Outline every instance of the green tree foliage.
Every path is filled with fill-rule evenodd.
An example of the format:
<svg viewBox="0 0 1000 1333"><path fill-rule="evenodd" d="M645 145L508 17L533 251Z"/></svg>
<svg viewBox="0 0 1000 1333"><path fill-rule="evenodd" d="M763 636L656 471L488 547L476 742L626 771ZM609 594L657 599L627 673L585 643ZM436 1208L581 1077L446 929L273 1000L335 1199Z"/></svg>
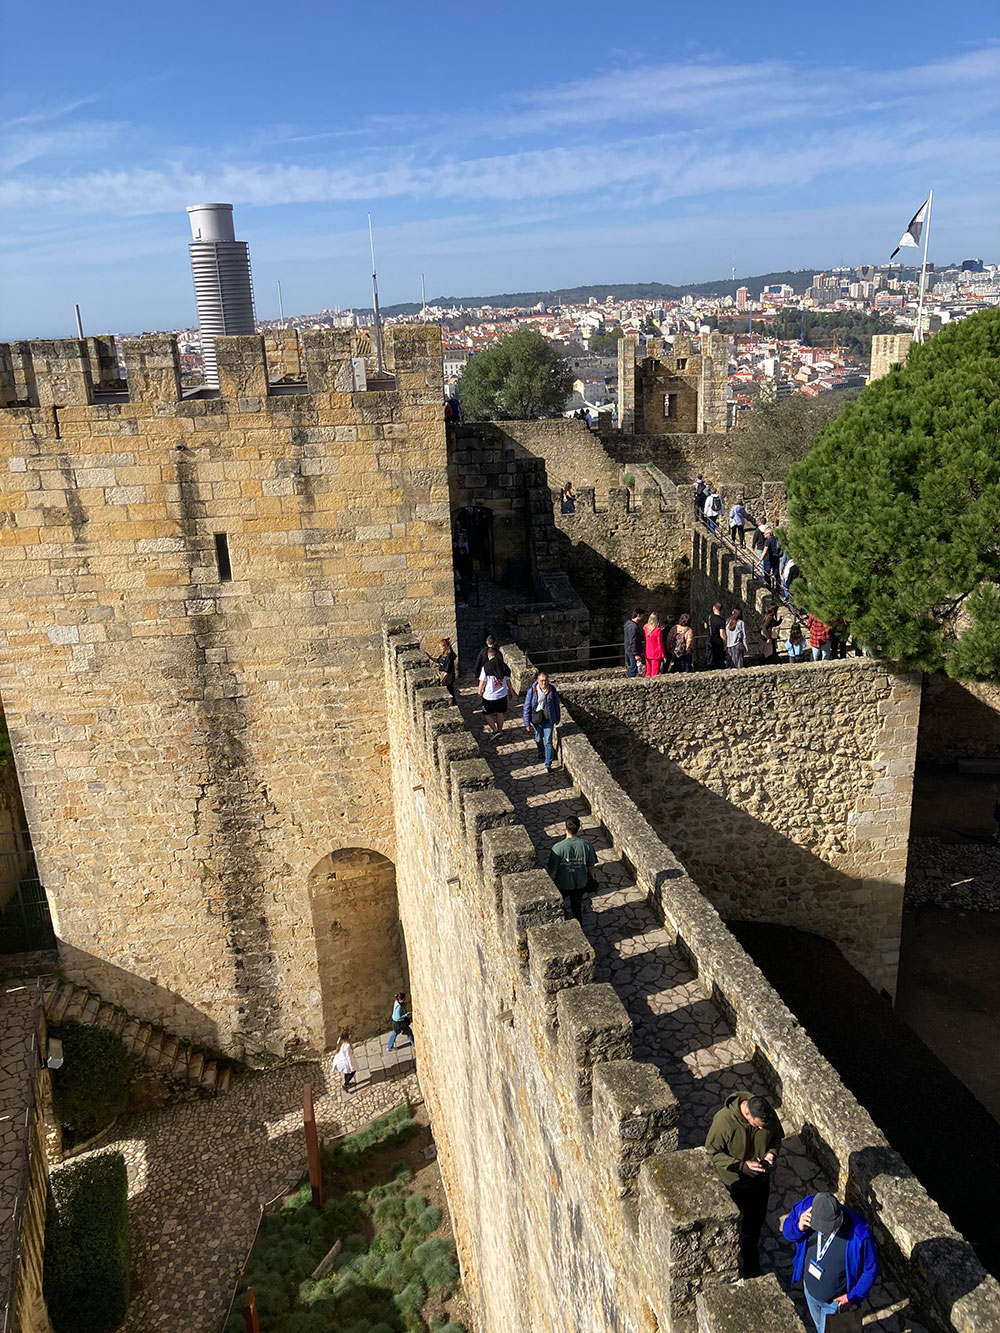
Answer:
<svg viewBox="0 0 1000 1333"><path fill-rule="evenodd" d="M895 332L897 328L893 317L848 310L823 312L814 310L801 311L797 308L783 308L766 319L753 318L753 333L786 341L800 341L806 346L833 349L835 343L840 351L856 358L866 358L870 355L872 335ZM717 320L720 331L736 335L748 332L748 317L743 317Z"/></svg>
<svg viewBox="0 0 1000 1333"><path fill-rule="evenodd" d="M466 366L459 381L458 392L466 419L474 420L529 419L560 416L572 391L572 374L566 363L550 346L536 329L525 325L474 356Z"/></svg>
<svg viewBox="0 0 1000 1333"><path fill-rule="evenodd" d="M44 1290L50 1317L56 1333L107 1333L122 1324L129 1302L129 1224L127 1202L127 1174L123 1154L116 1152L97 1155L61 1168L52 1177L52 1205L47 1213Z"/></svg>
<svg viewBox="0 0 1000 1333"><path fill-rule="evenodd" d="M57 1032L63 1042L64 1064L54 1075L53 1084L54 1103L61 1122L78 1142L95 1134L125 1109L128 1100L126 1055L119 1039L106 1029L79 1023L68 1023Z"/></svg>
<svg viewBox="0 0 1000 1333"><path fill-rule="evenodd" d="M992 309L946 327L926 345L912 347L907 363L869 386L820 435L807 457L788 472L788 544L808 581L800 599L822 620L845 619L859 640L899 663L967 678L1000 677L1000 450L1000 309Z"/></svg>
<svg viewBox="0 0 1000 1333"><path fill-rule="evenodd" d="M746 414L746 424L730 435L730 457L726 465L726 474L751 489L750 484L764 480L783 480L792 464L804 458L812 447L818 433L838 415L846 403L857 396L859 390L842 390L811 398L796 395L759 399L756 406Z"/></svg>
<svg viewBox="0 0 1000 1333"><path fill-rule="evenodd" d="M589 351L595 355L616 357L618 353L618 343L624 335L621 326L615 326L605 334L593 334L589 340Z"/></svg>

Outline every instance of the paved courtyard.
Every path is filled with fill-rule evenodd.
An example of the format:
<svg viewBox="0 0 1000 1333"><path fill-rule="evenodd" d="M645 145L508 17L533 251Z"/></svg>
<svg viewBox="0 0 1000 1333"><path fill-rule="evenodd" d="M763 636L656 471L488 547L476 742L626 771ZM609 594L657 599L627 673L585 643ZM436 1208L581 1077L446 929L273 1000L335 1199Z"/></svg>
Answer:
<svg viewBox="0 0 1000 1333"><path fill-rule="evenodd" d="M746 1051L673 943L612 844L563 769L547 774L520 719L520 701L511 701L511 710L499 743L489 740L482 715L475 711L475 688L470 685L460 692L460 704L498 783L514 804L515 819L524 824L537 850L537 865L544 867L552 843L565 835L564 820L572 813L581 820L583 835L593 842L598 856L598 890L585 902L583 928L596 953L596 979L612 983L634 1022L634 1058L657 1065L681 1104L680 1148L702 1144L714 1114L732 1093L744 1088L767 1094ZM763 1269L776 1271L786 1289L790 1283L792 1247L778 1236L779 1220L802 1195L830 1187L796 1135L786 1138L774 1178L768 1222L762 1241ZM926 1333L910 1313L908 1300L888 1282L878 1283L865 1309L864 1324L867 1333ZM793 1294L807 1327L811 1327L798 1289Z"/></svg>
<svg viewBox="0 0 1000 1333"><path fill-rule="evenodd" d="M331 1072L328 1060L294 1065L235 1078L228 1094L211 1099L169 1105L156 1111L122 1117L111 1138L94 1151L122 1150L128 1166L132 1239L133 1295L123 1333L219 1333L237 1279L254 1236L261 1206L295 1187L306 1169L302 1126L302 1089L307 1080L312 1082L318 1129L323 1139L354 1130L405 1100L419 1100L413 1050L404 1037L391 1054L384 1049L388 1035L355 1046L357 1091L344 1095L341 1075Z"/></svg>

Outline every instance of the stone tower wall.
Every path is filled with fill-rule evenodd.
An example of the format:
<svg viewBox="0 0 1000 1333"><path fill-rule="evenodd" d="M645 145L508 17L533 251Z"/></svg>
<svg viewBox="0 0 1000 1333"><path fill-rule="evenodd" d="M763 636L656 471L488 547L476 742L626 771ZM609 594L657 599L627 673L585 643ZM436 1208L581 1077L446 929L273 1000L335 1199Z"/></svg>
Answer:
<svg viewBox="0 0 1000 1333"><path fill-rule="evenodd" d="M690 335L678 335L671 346L658 338L647 338L643 354L640 359L638 340L633 334L619 340L619 429L624 432L650 435L724 433L727 425L728 338L720 332L701 334L700 349L695 352Z"/></svg>
<svg viewBox="0 0 1000 1333"><path fill-rule="evenodd" d="M871 351L870 382L886 376L894 365L905 363L914 334L907 332L894 334L873 335Z"/></svg>
<svg viewBox="0 0 1000 1333"><path fill-rule="evenodd" d="M393 379L369 393L350 392L351 331L305 335L303 353L308 391L269 395L262 338L219 338L220 396L180 400L177 348L172 339L150 338L125 344L129 399L95 406L89 352L83 343L29 344L37 406L0 410L0 470L4 492L0 546L0 685L41 877L50 898L65 973L150 1022L237 1056L328 1044L338 1023L354 1022L352 991L369 971L360 945L355 974L322 963L333 956L316 930L365 931L371 884L353 867L341 878L311 872L332 853L395 855L380 634L388 616L404 615L429 638L455 633L439 330L412 326L393 334ZM374 968L383 986L398 976L398 949ZM232 570L220 567L216 534L224 535Z"/></svg>

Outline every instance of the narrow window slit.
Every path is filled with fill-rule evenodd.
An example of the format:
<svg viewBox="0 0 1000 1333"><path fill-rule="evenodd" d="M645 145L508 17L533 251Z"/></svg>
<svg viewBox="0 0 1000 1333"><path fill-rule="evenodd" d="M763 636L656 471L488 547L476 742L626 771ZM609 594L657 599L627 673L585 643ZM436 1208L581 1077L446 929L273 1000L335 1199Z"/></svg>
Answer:
<svg viewBox="0 0 1000 1333"><path fill-rule="evenodd" d="M227 534L223 533L215 533L214 537L219 578L220 582L233 581L232 569Z"/></svg>

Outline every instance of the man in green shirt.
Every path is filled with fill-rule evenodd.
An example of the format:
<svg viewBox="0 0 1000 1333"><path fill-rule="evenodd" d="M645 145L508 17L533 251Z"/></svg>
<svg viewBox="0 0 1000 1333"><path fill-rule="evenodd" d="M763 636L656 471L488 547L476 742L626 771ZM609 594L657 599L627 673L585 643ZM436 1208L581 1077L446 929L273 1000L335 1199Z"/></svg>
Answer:
<svg viewBox="0 0 1000 1333"><path fill-rule="evenodd" d="M569 899L571 915L582 921L582 901L584 892L593 885L593 868L597 862L597 855L592 844L579 836L580 822L574 815L565 820L566 838L556 843L550 851L547 868L557 887Z"/></svg>

